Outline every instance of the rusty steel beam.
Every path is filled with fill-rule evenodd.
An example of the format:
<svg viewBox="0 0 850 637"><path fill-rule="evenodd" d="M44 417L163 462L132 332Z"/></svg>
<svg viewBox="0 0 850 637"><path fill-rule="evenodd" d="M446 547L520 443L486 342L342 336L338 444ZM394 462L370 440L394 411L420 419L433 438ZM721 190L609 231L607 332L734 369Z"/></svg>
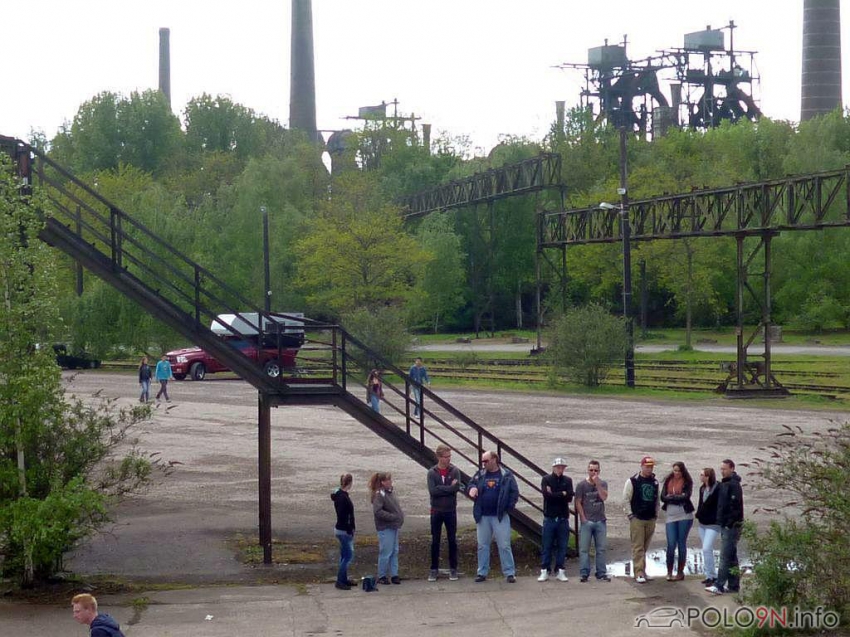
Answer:
<svg viewBox="0 0 850 637"><path fill-rule="evenodd" d="M490 202L506 197L530 194L550 188L563 188L561 180L561 155L556 153L542 153L535 157L478 173L466 178L455 180L431 189L419 192L404 198L400 202L405 209L403 214L406 219L424 216L432 212L446 210Z"/></svg>
<svg viewBox="0 0 850 637"><path fill-rule="evenodd" d="M698 190L687 194L667 195L629 202L629 215L633 241L709 236L760 235L767 231L808 230L850 226L850 166L838 170L714 189ZM622 241L618 212L594 207L556 212L543 212L539 248L546 248L595 243L617 243Z"/></svg>

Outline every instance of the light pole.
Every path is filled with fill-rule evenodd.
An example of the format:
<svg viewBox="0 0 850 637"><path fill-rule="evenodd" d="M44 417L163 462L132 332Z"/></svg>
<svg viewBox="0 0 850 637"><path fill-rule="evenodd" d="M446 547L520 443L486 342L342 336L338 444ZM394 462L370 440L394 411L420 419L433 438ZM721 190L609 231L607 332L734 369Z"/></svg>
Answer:
<svg viewBox="0 0 850 637"><path fill-rule="evenodd" d="M623 314L626 326L627 346L625 357L625 379L627 387L635 388L634 351L634 334L631 308L632 294L630 240L630 224L627 207L623 203L619 205L603 202L599 204L599 208L606 210L618 210L621 224L621 233L623 244L623 264L624 268L623 281ZM621 197L625 200L625 194L621 192Z"/></svg>
<svg viewBox="0 0 850 637"><path fill-rule="evenodd" d="M265 312L271 313L271 300L270 277L269 252L269 229L268 214L266 206L261 206L260 210L263 218L263 244L264 266L264 272Z"/></svg>

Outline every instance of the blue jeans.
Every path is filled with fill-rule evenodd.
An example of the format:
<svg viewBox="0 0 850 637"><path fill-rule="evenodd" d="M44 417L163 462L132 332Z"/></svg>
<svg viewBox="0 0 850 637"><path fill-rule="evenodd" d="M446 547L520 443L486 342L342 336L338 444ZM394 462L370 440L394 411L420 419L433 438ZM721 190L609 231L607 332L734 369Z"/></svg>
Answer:
<svg viewBox="0 0 850 637"><path fill-rule="evenodd" d="M146 402L150 401L150 379L147 379L140 382L141 387L141 391L140 400Z"/></svg>
<svg viewBox="0 0 850 637"><path fill-rule="evenodd" d="M607 572L606 554L607 552L607 525L606 521L593 521L587 520L581 524L580 531L579 545L580 559L580 575L583 577L589 577L590 573L590 560L589 551L592 538L595 547L595 576L598 578L603 577Z"/></svg>
<svg viewBox="0 0 850 637"><path fill-rule="evenodd" d="M347 570L354 557L354 536L336 528L335 533L340 545L340 555L337 578L337 583L343 584L347 584L348 580Z"/></svg>
<svg viewBox="0 0 850 637"><path fill-rule="evenodd" d="M733 591L738 591L740 578L739 567L739 563L737 553L737 545L740 538L740 526L721 527L721 543L720 564L717 579L715 584L718 588Z"/></svg>
<svg viewBox="0 0 850 637"><path fill-rule="evenodd" d="M699 533L702 543L702 549L704 564L704 572L707 579L716 579L717 575L716 567L714 557L714 546L719 533L716 527L710 526L708 527L700 525L699 529Z"/></svg>
<svg viewBox="0 0 850 637"><path fill-rule="evenodd" d="M676 550L678 549L678 561L683 564L687 559L687 537L693 525L693 519L668 522L665 526L667 543L666 554L666 562L668 571L672 570L674 563Z"/></svg>
<svg viewBox="0 0 850 637"><path fill-rule="evenodd" d="M421 403L421 388L417 386L413 386L412 389L414 401L414 415L417 416L419 415Z"/></svg>
<svg viewBox="0 0 850 637"><path fill-rule="evenodd" d="M553 547L556 547L555 554L555 569L559 570L564 568L565 559L567 550L568 533L567 518L558 518L544 517L542 535L542 542L541 569L551 570L553 551Z"/></svg>
<svg viewBox="0 0 850 637"><path fill-rule="evenodd" d="M515 575L515 564L511 547L511 535L510 518L506 513L500 522L496 516L482 516L477 525L477 550L478 564L477 575L486 577L490 569L490 546L494 537L498 547L502 572L505 577Z"/></svg>
<svg viewBox="0 0 850 637"><path fill-rule="evenodd" d="M380 397L376 394L370 394L370 404L372 409L376 412L380 413Z"/></svg>
<svg viewBox="0 0 850 637"><path fill-rule="evenodd" d="M398 576L399 531L398 529L386 529L377 532L379 544L378 573L378 578L387 576L394 577Z"/></svg>

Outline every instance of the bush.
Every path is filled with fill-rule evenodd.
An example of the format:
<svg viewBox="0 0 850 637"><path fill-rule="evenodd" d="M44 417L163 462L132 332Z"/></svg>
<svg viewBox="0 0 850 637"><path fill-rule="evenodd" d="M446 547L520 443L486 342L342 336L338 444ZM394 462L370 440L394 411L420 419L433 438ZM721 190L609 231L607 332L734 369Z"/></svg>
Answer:
<svg viewBox="0 0 850 637"><path fill-rule="evenodd" d="M777 436L777 442L766 448L767 459L758 458L754 462L758 488L776 490L787 494L787 500L780 509L764 509L783 516L781 521L776 521L762 534L749 524L745 531L751 551L755 576L744 597L751 605L794 606L809 609L824 607L840 613L846 623L850 618L850 544L847 540L847 532L850 528L850 431L850 422L823 433L803 434L802 430L785 427L786 431Z"/></svg>
<svg viewBox="0 0 850 637"><path fill-rule="evenodd" d="M378 356L376 357L355 347L349 348L349 353L355 366L365 373L372 368L381 367L380 359L397 365L402 364L410 349L411 337L407 330L402 312L392 307L382 307L376 310L359 309L342 316L342 324L345 329Z"/></svg>
<svg viewBox="0 0 850 637"><path fill-rule="evenodd" d="M623 360L627 346L627 340L624 319L610 315L602 306L594 304L571 310L561 317L555 320L548 337L549 345L546 351L546 355L552 363L552 370L555 375L565 375L574 382L591 387L598 386L611 370Z"/></svg>

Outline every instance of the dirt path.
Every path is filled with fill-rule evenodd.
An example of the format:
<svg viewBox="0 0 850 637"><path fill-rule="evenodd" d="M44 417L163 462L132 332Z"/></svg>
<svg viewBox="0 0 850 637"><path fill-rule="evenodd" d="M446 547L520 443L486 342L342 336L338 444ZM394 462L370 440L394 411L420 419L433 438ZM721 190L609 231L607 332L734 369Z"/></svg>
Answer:
<svg viewBox="0 0 850 637"><path fill-rule="evenodd" d="M129 500L116 509L116 523L107 534L92 540L70 557L67 565L77 573L118 575L130 579L198 582L258 580L258 571L239 564L228 542L241 533L253 539L257 528L256 391L241 381L213 380L172 383L173 407L166 411L164 403L137 432L140 447L180 463L172 476L154 484L148 492ZM627 477L636 470L641 455L653 454L659 462L659 475L665 475L672 460L683 460L695 475L702 466L717 466L725 456L745 463L786 424L810 431L827 428L832 420L843 421L847 414L776 410L723 401L682 404L490 391L443 391L435 387L440 395L544 467L556 454L568 458L567 474L579 479L588 458L598 459L613 494L608 513L614 553L625 551L626 526L620 513L618 496ZM333 509L328 496L340 473L351 472L355 478L353 498L363 539L374 534L366 487L367 477L376 470L391 470L407 519L403 534L427 533L429 512L424 470L339 410L331 407L290 407L272 410L273 529L276 538L323 545L331 536ZM99 391L129 405L138 395L133 375L87 372L75 375L69 389L83 398ZM473 525L469 504L461 503L460 527ZM767 494L747 494L747 512L766 500ZM262 580L277 576L274 569L264 570ZM611 562L627 555L611 554ZM660 532L655 543L664 544Z"/></svg>

